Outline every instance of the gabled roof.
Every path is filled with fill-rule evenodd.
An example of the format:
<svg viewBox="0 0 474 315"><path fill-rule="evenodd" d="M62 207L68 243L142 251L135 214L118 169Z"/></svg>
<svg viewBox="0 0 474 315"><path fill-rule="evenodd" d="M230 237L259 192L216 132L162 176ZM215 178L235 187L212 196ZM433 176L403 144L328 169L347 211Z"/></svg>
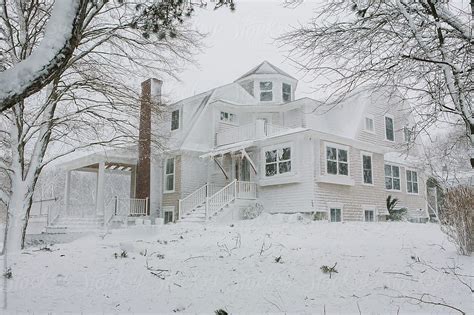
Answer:
<svg viewBox="0 0 474 315"><path fill-rule="evenodd" d="M277 67L267 61L264 61L240 77L236 80L234 82L238 81L244 78L254 74L280 74L284 76L288 77L294 80L298 80L284 71Z"/></svg>

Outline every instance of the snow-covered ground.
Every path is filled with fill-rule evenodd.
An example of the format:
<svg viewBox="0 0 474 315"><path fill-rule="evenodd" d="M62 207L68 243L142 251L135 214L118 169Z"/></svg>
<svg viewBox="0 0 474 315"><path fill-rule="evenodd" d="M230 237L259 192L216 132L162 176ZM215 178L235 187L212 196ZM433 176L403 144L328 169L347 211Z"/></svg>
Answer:
<svg viewBox="0 0 474 315"><path fill-rule="evenodd" d="M21 255L19 264L13 267L13 278L8 281L8 303L10 312L119 312L200 313L211 314L219 308L234 314L267 313L331 314L336 313L379 313L404 314L411 312L447 314L459 312L446 306L423 303L415 299L420 298L424 301L450 305L468 313L474 312L471 289L474 272L473 257L458 256L453 246L434 224L386 223L326 223L295 220L296 216L275 216L263 215L255 220L236 222L233 226L214 223L206 224L175 224L158 227L137 227L124 230L115 230L106 235L89 235L68 243L52 245L49 250L40 250L41 246L30 247ZM330 276L319 269L322 265L333 266L338 272ZM119 257L124 249L128 257Z"/></svg>

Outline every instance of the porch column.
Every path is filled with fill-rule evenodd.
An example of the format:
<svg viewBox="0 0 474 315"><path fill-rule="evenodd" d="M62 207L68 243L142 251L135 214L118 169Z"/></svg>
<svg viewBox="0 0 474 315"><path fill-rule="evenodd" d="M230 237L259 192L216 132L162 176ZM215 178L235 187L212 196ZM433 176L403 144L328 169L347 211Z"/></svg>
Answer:
<svg viewBox="0 0 474 315"><path fill-rule="evenodd" d="M97 175L97 182L96 203L96 212L97 216L104 215L105 199L104 193L105 179L105 162L100 162L99 165Z"/></svg>
<svg viewBox="0 0 474 315"><path fill-rule="evenodd" d="M71 172L73 172L69 170L67 171L66 172L65 184L64 201L64 211L67 215L68 214L70 199L70 192L71 176Z"/></svg>
<svg viewBox="0 0 474 315"><path fill-rule="evenodd" d="M136 166L134 166L131 168L130 183L130 198L135 198L136 186L136 174L137 176Z"/></svg>
<svg viewBox="0 0 474 315"><path fill-rule="evenodd" d="M265 120L261 119L257 119L256 122L256 138L259 139L265 138L266 135L265 130L265 124L266 124Z"/></svg>

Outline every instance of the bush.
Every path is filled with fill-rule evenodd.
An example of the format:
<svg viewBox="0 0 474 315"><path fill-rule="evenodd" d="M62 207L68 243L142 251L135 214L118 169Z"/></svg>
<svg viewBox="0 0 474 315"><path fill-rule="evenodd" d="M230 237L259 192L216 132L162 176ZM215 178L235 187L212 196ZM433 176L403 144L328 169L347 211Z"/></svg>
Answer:
<svg viewBox="0 0 474 315"><path fill-rule="evenodd" d="M388 217L389 220L394 221L405 221L406 219L407 209L405 208L401 208L399 209L395 209L391 211Z"/></svg>
<svg viewBox="0 0 474 315"><path fill-rule="evenodd" d="M245 220L255 219L257 217L262 213L264 208L263 207L260 203L258 203L250 205L243 210L243 214L242 215Z"/></svg>
<svg viewBox="0 0 474 315"><path fill-rule="evenodd" d="M459 253L463 255L470 255L473 249L473 240L474 236L473 232L474 198L474 188L466 186L459 186L448 190L445 196L443 206L443 210L440 214L441 229L447 235L450 240L456 244Z"/></svg>
<svg viewBox="0 0 474 315"><path fill-rule="evenodd" d="M316 221L322 221L327 220L327 212L314 212L313 216L313 220Z"/></svg>
<svg viewBox="0 0 474 315"><path fill-rule="evenodd" d="M405 220L407 211L407 209L405 208L396 209L397 205L399 201L397 198L393 198L391 197L393 196L389 195L386 200L386 206L389 213L389 215L386 219L393 221L400 221Z"/></svg>

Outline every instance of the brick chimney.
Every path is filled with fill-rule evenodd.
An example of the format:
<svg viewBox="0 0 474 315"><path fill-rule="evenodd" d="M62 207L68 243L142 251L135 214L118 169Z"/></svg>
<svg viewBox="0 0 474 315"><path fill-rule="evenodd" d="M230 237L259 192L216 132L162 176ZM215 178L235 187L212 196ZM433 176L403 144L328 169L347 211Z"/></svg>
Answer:
<svg viewBox="0 0 474 315"><path fill-rule="evenodd" d="M151 134L151 125L152 121L151 117L152 105L161 102L161 93L162 81L154 78L151 78L141 83L141 96L140 100L141 104L140 111L139 134L138 149L138 162L137 166L135 198L145 199L150 197L150 184ZM149 216L150 207L148 207L147 211Z"/></svg>

